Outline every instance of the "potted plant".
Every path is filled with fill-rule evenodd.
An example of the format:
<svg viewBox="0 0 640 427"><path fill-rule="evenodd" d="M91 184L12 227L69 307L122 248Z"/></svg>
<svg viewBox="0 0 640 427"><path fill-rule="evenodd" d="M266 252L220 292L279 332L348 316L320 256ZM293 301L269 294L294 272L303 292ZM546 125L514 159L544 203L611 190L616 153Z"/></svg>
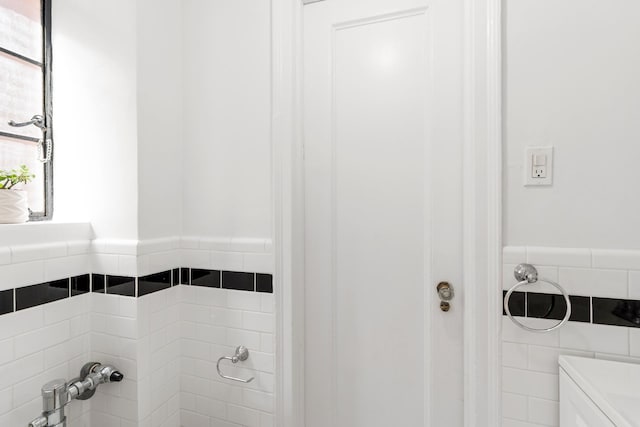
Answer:
<svg viewBox="0 0 640 427"><path fill-rule="evenodd" d="M0 170L0 224L8 224L23 223L29 220L29 215L27 191L20 190L13 188L19 184L25 184L31 181L35 176L31 173L26 165L22 165L17 168L10 170Z"/></svg>

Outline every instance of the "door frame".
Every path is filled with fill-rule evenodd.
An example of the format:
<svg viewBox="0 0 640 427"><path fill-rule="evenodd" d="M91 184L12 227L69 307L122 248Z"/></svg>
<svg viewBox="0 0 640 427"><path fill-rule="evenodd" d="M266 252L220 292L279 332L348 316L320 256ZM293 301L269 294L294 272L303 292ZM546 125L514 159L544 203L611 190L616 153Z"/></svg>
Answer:
<svg viewBox="0 0 640 427"><path fill-rule="evenodd" d="M464 279L460 293L464 306L464 375L465 427L501 426L501 327L502 197L502 0L464 0L464 89L463 194L464 198L463 231L464 240L463 263ZM304 193L302 91L302 9L309 0L271 0L272 90L271 103L272 187L274 252L275 266L276 326L275 425L279 427L304 427Z"/></svg>

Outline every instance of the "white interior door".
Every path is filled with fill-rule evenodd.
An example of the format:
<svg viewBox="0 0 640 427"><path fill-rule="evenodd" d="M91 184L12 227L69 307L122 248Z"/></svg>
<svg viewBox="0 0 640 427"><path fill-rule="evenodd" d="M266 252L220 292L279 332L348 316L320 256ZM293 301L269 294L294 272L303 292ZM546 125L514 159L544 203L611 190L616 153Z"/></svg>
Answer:
<svg viewBox="0 0 640 427"><path fill-rule="evenodd" d="M305 257L305 427L457 427L463 425L462 283L462 201L462 8L460 0L324 0L304 7ZM435 289L439 281L450 281L458 293L449 312L441 312Z"/></svg>

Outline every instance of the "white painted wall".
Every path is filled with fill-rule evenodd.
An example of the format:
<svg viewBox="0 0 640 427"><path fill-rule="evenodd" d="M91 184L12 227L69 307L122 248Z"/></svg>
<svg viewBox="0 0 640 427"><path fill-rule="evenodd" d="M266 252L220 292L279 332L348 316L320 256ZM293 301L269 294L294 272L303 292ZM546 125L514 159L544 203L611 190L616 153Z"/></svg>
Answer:
<svg viewBox="0 0 640 427"><path fill-rule="evenodd" d="M179 235L181 226L182 195L182 45L181 0L164 0L160 2L152 0L138 0L137 29L137 99L138 153L138 232L140 240Z"/></svg>
<svg viewBox="0 0 640 427"><path fill-rule="evenodd" d="M637 165L640 153L640 50L634 40L640 39L640 3L632 0L618 0L606 3L606 7L594 0L569 0L558 2L523 1L503 3L505 10L505 183L505 245L639 249L640 245L640 229L638 225L640 169ZM555 149L554 187L525 188L522 184L524 147L529 145L553 145Z"/></svg>
<svg viewBox="0 0 640 427"><path fill-rule="evenodd" d="M88 2L80 0L66 0L53 3L53 42L55 46L53 72L54 87L55 155L55 221L90 220L98 237L136 239L138 232L137 211L138 185L137 168L136 43L136 3L125 0L105 2Z"/></svg>
<svg viewBox="0 0 640 427"><path fill-rule="evenodd" d="M271 236L270 85L271 50L270 45L270 1L260 0L183 0L184 50L183 54L184 68L184 200L183 233L188 236L215 237L242 237L263 238Z"/></svg>
<svg viewBox="0 0 640 427"><path fill-rule="evenodd" d="M270 1L242 1L167 0L160 3L146 0L103 6L70 0L54 4L54 84L56 148L55 175L55 221L91 221L97 238L142 240L183 235L210 238L271 238L271 166L270 125L271 116Z"/></svg>

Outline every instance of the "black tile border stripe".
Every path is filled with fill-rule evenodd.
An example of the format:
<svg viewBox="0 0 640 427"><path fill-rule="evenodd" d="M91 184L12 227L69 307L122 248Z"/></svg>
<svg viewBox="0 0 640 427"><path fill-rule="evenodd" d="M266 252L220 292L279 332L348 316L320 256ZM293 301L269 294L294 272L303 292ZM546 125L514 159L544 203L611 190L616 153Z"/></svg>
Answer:
<svg viewBox="0 0 640 427"><path fill-rule="evenodd" d="M569 321L604 325L640 328L640 300L633 300L618 298L602 298L594 296L587 296L569 295L572 305L572 313ZM510 308L514 316L521 317L554 319L559 320L564 317L566 305L562 296L557 294L526 292L513 292L510 302ZM507 292L503 291L503 303ZM503 307L503 316L506 314Z"/></svg>
<svg viewBox="0 0 640 427"><path fill-rule="evenodd" d="M213 287L248 292L273 293L273 276L269 274L245 272L199 269L179 267L140 277L109 275L91 273L15 288L0 291L0 315L3 315L92 292L131 297L139 297L167 289L173 286L186 285ZM207 276L207 283L194 283L200 278Z"/></svg>

